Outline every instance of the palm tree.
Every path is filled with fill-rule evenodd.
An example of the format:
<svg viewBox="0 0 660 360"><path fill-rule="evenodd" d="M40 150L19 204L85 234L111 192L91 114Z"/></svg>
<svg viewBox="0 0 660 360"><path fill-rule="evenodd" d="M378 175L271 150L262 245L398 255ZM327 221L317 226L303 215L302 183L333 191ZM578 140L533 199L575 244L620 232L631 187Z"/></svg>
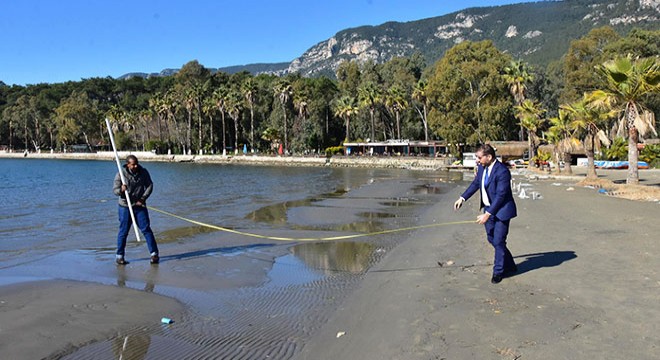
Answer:
<svg viewBox="0 0 660 360"><path fill-rule="evenodd" d="M208 97L203 100L202 110L204 114L208 117L209 125L209 134L210 146L213 152L215 151L215 143L213 122L213 115L217 109L216 104L213 98Z"/></svg>
<svg viewBox="0 0 660 360"><path fill-rule="evenodd" d="M254 106L256 101L256 97L257 89L252 78L248 78L243 82L242 87L242 92L248 104L250 111L250 134L251 152L254 153L255 151L254 128Z"/></svg>
<svg viewBox="0 0 660 360"><path fill-rule="evenodd" d="M193 112L196 102L196 97L195 93L192 88L186 88L183 93L180 94L182 102L184 103L188 114L188 119L186 131L186 143L187 153L185 150L184 153L191 154L192 142L191 134L192 130L192 120Z"/></svg>
<svg viewBox="0 0 660 360"><path fill-rule="evenodd" d="M582 100L569 105L563 105L560 107L570 119L570 127L584 131L585 136L583 142L588 161L587 174L587 179L596 179L597 175L595 170L594 159L595 152L599 149L601 144L609 145L609 140L602 129L606 127L609 120L612 116L612 112L608 111L601 107L593 106L588 94L585 94Z"/></svg>
<svg viewBox="0 0 660 360"><path fill-rule="evenodd" d="M338 99L335 104L335 115L345 120L346 132L345 138L345 142L350 142L350 135L349 131L350 127L350 119L352 115L356 114L359 109L355 104L355 100L352 96L345 95Z"/></svg>
<svg viewBox="0 0 660 360"><path fill-rule="evenodd" d="M266 141L268 141L271 145L271 150L275 152L276 153L277 152L277 148L281 140L281 136L278 130L270 127L268 127L262 134L261 138Z"/></svg>
<svg viewBox="0 0 660 360"><path fill-rule="evenodd" d="M228 94L226 100L225 100L227 111L230 116L234 122L234 134L235 136L234 147L236 153L238 151L239 141L238 143L239 135L239 122L243 108L242 95L236 90L231 90Z"/></svg>
<svg viewBox="0 0 660 360"><path fill-rule="evenodd" d="M406 95L402 89L398 85L394 85L388 89L386 96L385 103L387 107L394 111L396 117L397 135L397 139L401 139L400 124L400 112L408 107L408 102L406 99Z"/></svg>
<svg viewBox="0 0 660 360"><path fill-rule="evenodd" d="M554 147L555 162L557 165L557 172L561 173L560 162L564 160L564 172L567 174L572 174L571 163L571 152L581 147L581 143L574 135L576 129L572 125L570 117L565 109L560 109L557 117L549 118L550 126L546 133L546 137Z"/></svg>
<svg viewBox="0 0 660 360"><path fill-rule="evenodd" d="M163 110L167 113L166 127L169 135L168 138L174 142L178 142L182 147L183 153L185 153L185 145L184 141L181 137L181 133L179 127L178 121L176 118L177 108L179 107L178 96L174 91L171 90L166 92L163 98L163 101L161 105ZM174 135L172 138L171 128L168 124L169 121L171 121L174 128Z"/></svg>
<svg viewBox="0 0 660 360"><path fill-rule="evenodd" d="M428 82L425 80L419 80L413 89L412 98L415 102L413 103L422 120L424 128L425 140L427 143L429 139L428 134L427 109L428 99L427 92L427 88ZM421 104L421 110L417 105L417 103Z"/></svg>
<svg viewBox="0 0 660 360"><path fill-rule="evenodd" d="M657 93L660 88L660 61L656 58L649 58L634 60L629 56L605 62L597 68L607 81L605 89L594 91L591 96L595 104L612 108L622 115L619 128L625 133L627 129L628 145L628 156L629 166L626 184L639 184L638 161L639 154L637 147L639 136L643 136L649 133L656 133L654 113L646 108L643 103L645 95L653 93Z"/></svg>
<svg viewBox="0 0 660 360"><path fill-rule="evenodd" d="M150 108L156 116L157 124L158 135L159 141L163 142L162 129L162 120L165 114L165 111L163 111L162 102L163 104L163 96L161 92L157 92L150 98L148 103Z"/></svg>
<svg viewBox="0 0 660 360"><path fill-rule="evenodd" d="M309 98L307 92L303 87L293 94L293 103L294 107L297 111L297 120L294 124L293 133L298 136L305 135L310 135L305 133L305 131L308 114ZM302 138L302 139L304 143L304 138Z"/></svg>
<svg viewBox="0 0 660 360"><path fill-rule="evenodd" d="M538 103L528 99L523 101L520 105L515 106L516 116L520 121L521 128L527 129L529 149L529 155L530 161L536 154L536 150L539 144L539 139L536 133L544 122L541 116L545 111Z"/></svg>
<svg viewBox="0 0 660 360"><path fill-rule="evenodd" d="M220 111L222 124L222 140L223 152L222 150L223 155L226 155L226 127L225 114L227 108L226 103L228 93L228 89L224 86L222 86L214 90L212 97L216 107Z"/></svg>
<svg viewBox="0 0 660 360"><path fill-rule="evenodd" d="M511 93L517 106L521 105L525 99L525 93L527 89L527 83L533 82L534 77L526 63L520 60L512 60L509 65L505 67L503 77L509 86L510 93ZM523 127L521 124L520 133L520 140L523 141Z"/></svg>
<svg viewBox="0 0 660 360"><path fill-rule="evenodd" d="M358 98L361 108L368 108L370 113L371 123L371 141L375 141L375 112L378 106L382 101L382 94L380 89L377 85L372 82L369 82L364 85L358 88Z"/></svg>
<svg viewBox="0 0 660 360"><path fill-rule="evenodd" d="M291 84L285 79L280 79L275 86L274 89L275 96L278 98L282 108L284 120L283 128L284 146L284 152L288 154L288 135L287 108L290 101L293 90Z"/></svg>
<svg viewBox="0 0 660 360"><path fill-rule="evenodd" d="M201 84L195 84L192 89L194 96L195 106L197 111L198 119L198 152L201 156L204 146L203 142L202 129L202 104L204 95L206 91L205 86Z"/></svg>

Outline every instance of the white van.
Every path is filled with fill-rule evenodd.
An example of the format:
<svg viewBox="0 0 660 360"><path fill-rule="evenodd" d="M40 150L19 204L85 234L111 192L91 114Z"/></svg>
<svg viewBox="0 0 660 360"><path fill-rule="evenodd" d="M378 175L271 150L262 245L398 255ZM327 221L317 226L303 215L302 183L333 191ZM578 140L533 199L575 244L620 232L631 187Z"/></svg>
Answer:
<svg viewBox="0 0 660 360"><path fill-rule="evenodd" d="M476 153L463 153L463 157L462 164L464 167L473 168L477 166L476 155Z"/></svg>

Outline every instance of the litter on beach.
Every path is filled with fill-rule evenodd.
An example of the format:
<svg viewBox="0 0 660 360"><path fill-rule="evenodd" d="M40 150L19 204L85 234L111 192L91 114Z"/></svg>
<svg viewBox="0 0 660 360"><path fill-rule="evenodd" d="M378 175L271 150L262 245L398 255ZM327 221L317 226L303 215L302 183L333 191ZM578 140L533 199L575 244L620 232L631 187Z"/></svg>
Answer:
<svg viewBox="0 0 660 360"><path fill-rule="evenodd" d="M339 338L345 335L347 333L343 331L341 331L337 333L336 338Z"/></svg>
<svg viewBox="0 0 660 360"><path fill-rule="evenodd" d="M573 191L576 189L574 187L570 187L565 190L567 191Z"/></svg>

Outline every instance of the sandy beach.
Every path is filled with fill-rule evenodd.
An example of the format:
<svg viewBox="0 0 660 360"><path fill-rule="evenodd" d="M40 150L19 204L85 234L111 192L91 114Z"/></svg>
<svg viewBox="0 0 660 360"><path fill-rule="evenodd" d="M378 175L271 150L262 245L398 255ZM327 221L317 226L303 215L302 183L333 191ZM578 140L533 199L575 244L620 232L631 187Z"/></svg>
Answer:
<svg viewBox="0 0 660 360"><path fill-rule="evenodd" d="M0 345L7 359L49 358L78 359L187 359L210 358L245 359L583 359L659 358L660 281L657 237L660 225L655 219L660 203L625 200L599 193L596 189L575 185L583 175L578 169L576 176L555 178L515 171L514 179L531 197L517 200L520 215L512 223L509 244L520 271L496 286L489 283L493 250L486 242L482 225L467 224L417 230L352 241L320 242L288 242L248 239L191 227L174 234L162 234L162 264L152 267L136 245L127 249L131 264L125 268L114 266L111 249L73 251L0 268ZM474 219L479 213L474 198L458 213L450 208L466 184L461 173L429 172L412 177L374 178L372 182L310 201L264 208L274 225L287 222L293 229L254 229L260 233L293 237L337 235ZM659 171L644 171L639 173L644 184L660 185ZM603 176L617 181L623 172L599 172ZM160 324L163 315L176 320L172 325ZM194 234L194 242L180 241L183 234Z"/></svg>
<svg viewBox="0 0 660 360"><path fill-rule="evenodd" d="M655 215L660 210L658 202L637 202L601 195L593 189L576 187L573 181L558 180L529 181L516 177L543 197L537 200L518 199L519 217L513 220L509 240L509 246L518 264L519 272L496 286L489 283L493 250L487 243L481 226L452 227L451 232L439 235L431 231L418 231L368 273L361 288L352 294L335 316L305 348L298 358L305 359L582 359L657 359L660 355L660 340L658 322L660 318L660 262L656 255L660 249L657 239L660 227ZM444 195L425 217L425 222L456 218L449 206L461 192L457 190ZM645 172L641 177L648 183L658 184L658 172ZM477 211L472 200L471 206L460 211L476 217ZM606 172L611 178L626 177L620 172Z"/></svg>

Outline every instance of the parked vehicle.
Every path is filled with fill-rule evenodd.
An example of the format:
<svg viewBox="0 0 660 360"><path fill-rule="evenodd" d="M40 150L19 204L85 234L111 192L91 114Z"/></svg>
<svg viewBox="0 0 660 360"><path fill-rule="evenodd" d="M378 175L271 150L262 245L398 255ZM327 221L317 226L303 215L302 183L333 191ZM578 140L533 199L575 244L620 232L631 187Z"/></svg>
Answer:
<svg viewBox="0 0 660 360"><path fill-rule="evenodd" d="M476 153L463 153L463 157L462 164L464 167L475 168L477 164L476 159Z"/></svg>

